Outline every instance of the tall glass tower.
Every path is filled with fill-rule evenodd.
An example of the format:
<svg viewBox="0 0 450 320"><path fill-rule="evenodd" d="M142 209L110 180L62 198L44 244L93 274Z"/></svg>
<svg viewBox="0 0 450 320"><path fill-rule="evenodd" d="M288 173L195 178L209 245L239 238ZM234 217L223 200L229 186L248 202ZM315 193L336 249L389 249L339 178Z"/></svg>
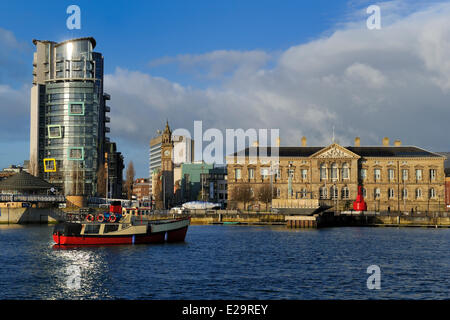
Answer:
<svg viewBox="0 0 450 320"><path fill-rule="evenodd" d="M30 162L30 170L34 175L42 177L58 187L60 191L66 195L86 196L95 195L97 190L97 172L99 167L103 165L105 158L104 152L108 149L109 138L105 134L111 130L106 125L110 118L105 115L110 111L105 102L111 98L103 92L103 56L99 53L93 52L96 43L94 38L79 38L58 43L50 41L32 40L36 47L33 63L33 86L31 90Z"/></svg>

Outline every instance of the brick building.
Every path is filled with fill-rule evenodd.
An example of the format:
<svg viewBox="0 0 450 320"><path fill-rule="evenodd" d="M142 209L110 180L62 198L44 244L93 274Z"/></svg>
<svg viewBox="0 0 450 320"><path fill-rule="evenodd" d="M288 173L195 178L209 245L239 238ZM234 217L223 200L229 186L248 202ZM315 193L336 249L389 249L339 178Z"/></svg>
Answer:
<svg viewBox="0 0 450 320"><path fill-rule="evenodd" d="M141 201L147 201L149 200L150 188L150 183L148 178L140 178L136 179L133 185L133 195L136 196L136 200Z"/></svg>

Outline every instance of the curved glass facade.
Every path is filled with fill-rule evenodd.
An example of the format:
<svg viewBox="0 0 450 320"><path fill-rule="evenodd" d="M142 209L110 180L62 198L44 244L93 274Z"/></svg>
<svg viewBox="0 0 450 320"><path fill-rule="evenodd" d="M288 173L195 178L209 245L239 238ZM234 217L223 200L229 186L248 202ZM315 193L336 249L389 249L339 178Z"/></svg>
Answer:
<svg viewBox="0 0 450 320"><path fill-rule="evenodd" d="M41 103L39 110L39 167L45 179L56 186L67 195L94 195L96 191L98 163L102 163L103 146L105 138L103 87L103 58L100 54L92 52L95 45L91 38L84 38L67 41L59 44L51 42L43 42L45 53L42 66L45 82L45 97ZM54 159L55 168L50 165L51 171L44 165L44 159Z"/></svg>
<svg viewBox="0 0 450 320"><path fill-rule="evenodd" d="M97 162L99 107L99 98L95 93L95 82L66 81L47 84L46 97L45 125L50 128L57 125L60 131L53 136L51 130L47 130L45 141L47 158L54 158L56 162L57 173L46 173L48 181L52 183L63 184L64 189L67 194L92 194L94 190L94 181L97 168Z"/></svg>

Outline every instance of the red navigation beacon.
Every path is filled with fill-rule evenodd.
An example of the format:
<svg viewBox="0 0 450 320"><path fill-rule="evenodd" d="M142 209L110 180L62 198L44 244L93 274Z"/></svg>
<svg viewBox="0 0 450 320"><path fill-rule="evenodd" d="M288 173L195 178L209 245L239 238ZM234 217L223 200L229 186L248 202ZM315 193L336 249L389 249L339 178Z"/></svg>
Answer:
<svg viewBox="0 0 450 320"><path fill-rule="evenodd" d="M362 191L362 186L358 186L358 194L356 199L353 204L353 210L356 211L365 211L367 210L367 206L364 200L363 194Z"/></svg>

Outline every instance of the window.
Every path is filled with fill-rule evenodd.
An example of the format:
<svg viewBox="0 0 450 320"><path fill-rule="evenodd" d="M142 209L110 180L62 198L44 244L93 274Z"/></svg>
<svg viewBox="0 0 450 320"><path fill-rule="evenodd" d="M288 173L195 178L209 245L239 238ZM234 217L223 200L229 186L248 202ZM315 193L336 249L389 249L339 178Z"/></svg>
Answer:
<svg viewBox="0 0 450 320"><path fill-rule="evenodd" d="M261 168L261 174L264 180L269 174L269 169L267 168Z"/></svg>
<svg viewBox="0 0 450 320"><path fill-rule="evenodd" d="M381 169L374 169L374 176L375 180L380 180L381 178Z"/></svg>
<svg viewBox="0 0 450 320"><path fill-rule="evenodd" d="M327 178L327 168L325 164L321 164L320 169L320 179L322 180L326 180Z"/></svg>
<svg viewBox="0 0 450 320"><path fill-rule="evenodd" d="M307 198L307 191L304 187L301 191L301 198Z"/></svg>
<svg viewBox="0 0 450 320"><path fill-rule="evenodd" d="M338 178L338 167L336 163L333 163L331 169L331 177L333 180L337 180Z"/></svg>
<svg viewBox="0 0 450 320"><path fill-rule="evenodd" d="M241 170L242 169L239 168L235 169L235 179L241 179Z"/></svg>
<svg viewBox="0 0 450 320"><path fill-rule="evenodd" d="M381 195L381 193L380 188L375 188L374 191L374 197L375 199L379 199Z"/></svg>
<svg viewBox="0 0 450 320"><path fill-rule="evenodd" d="M402 179L403 181L407 181L408 179L408 169L403 169L402 172Z"/></svg>
<svg viewBox="0 0 450 320"><path fill-rule="evenodd" d="M276 190L276 197L279 198L280 198L281 194L281 191L278 187Z"/></svg>
<svg viewBox="0 0 450 320"><path fill-rule="evenodd" d="M422 190L420 189L416 189L416 198L418 199L422 197Z"/></svg>
<svg viewBox="0 0 450 320"><path fill-rule="evenodd" d="M288 177L292 178L293 180L295 177L295 170L293 169L288 169Z"/></svg>
<svg viewBox="0 0 450 320"><path fill-rule="evenodd" d="M416 179L419 181L423 180L422 179L422 170L420 169L416 169Z"/></svg>
<svg viewBox="0 0 450 320"><path fill-rule="evenodd" d="M302 169L301 172L302 178L303 180L307 180L307 176L308 170L306 169Z"/></svg>
<svg viewBox="0 0 450 320"><path fill-rule="evenodd" d="M362 193L364 198L368 197L367 196L367 193L365 188L362 188Z"/></svg>
<svg viewBox="0 0 450 320"><path fill-rule="evenodd" d="M100 229L100 224L86 224L84 234L98 234Z"/></svg>
<svg viewBox="0 0 450 320"><path fill-rule="evenodd" d="M436 178L436 170L434 169L430 169L430 180L435 180Z"/></svg>
<svg viewBox="0 0 450 320"><path fill-rule="evenodd" d="M82 147L69 147L68 150L68 156L69 160L84 160L84 148Z"/></svg>
<svg viewBox="0 0 450 320"><path fill-rule="evenodd" d="M44 172L56 172L56 160L53 158L49 159L49 158L45 159L44 160Z"/></svg>
<svg viewBox="0 0 450 320"><path fill-rule="evenodd" d="M388 177L389 181L393 181L395 176L395 172L394 169L388 169Z"/></svg>
<svg viewBox="0 0 450 320"><path fill-rule="evenodd" d="M85 114L84 105L84 103L82 102L69 102L69 115L74 115L81 116Z"/></svg>
<svg viewBox="0 0 450 320"><path fill-rule="evenodd" d="M62 138L62 129L61 125L48 125L48 138L51 139L55 139Z"/></svg>
<svg viewBox="0 0 450 320"><path fill-rule="evenodd" d="M104 233L113 232L118 230L119 224L105 224L104 231Z"/></svg>
<svg viewBox="0 0 450 320"><path fill-rule="evenodd" d="M331 194L333 199L337 199L338 197L338 191L337 187L333 186L330 188L330 192Z"/></svg>
<svg viewBox="0 0 450 320"><path fill-rule="evenodd" d="M365 180L367 176L367 169L363 168L362 170L361 168L360 175L361 180Z"/></svg>
<svg viewBox="0 0 450 320"><path fill-rule="evenodd" d="M395 195L393 187L392 189L391 187L388 191L388 195L389 199L393 199Z"/></svg>
<svg viewBox="0 0 450 320"><path fill-rule="evenodd" d="M248 171L248 175L249 179L253 179L255 178L254 173L254 168L249 168Z"/></svg>
<svg viewBox="0 0 450 320"><path fill-rule="evenodd" d="M342 200L343 199L349 199L349 191L348 187L343 187L341 193Z"/></svg>
<svg viewBox="0 0 450 320"><path fill-rule="evenodd" d="M347 163L344 163L342 169L342 178L345 179L349 179L349 167Z"/></svg>
<svg viewBox="0 0 450 320"><path fill-rule="evenodd" d="M328 197L327 194L327 188L325 187L321 187L319 190L319 198L322 199L326 199Z"/></svg>
<svg viewBox="0 0 450 320"><path fill-rule="evenodd" d="M406 188L402 189L402 191L403 199L407 199L408 197L408 190Z"/></svg>
<svg viewBox="0 0 450 320"><path fill-rule="evenodd" d="M281 179L281 173L279 168L278 167L275 171L275 177L276 181L277 179Z"/></svg>
<svg viewBox="0 0 450 320"><path fill-rule="evenodd" d="M436 197L436 193L434 188L431 188L429 191L429 197L432 199Z"/></svg>

